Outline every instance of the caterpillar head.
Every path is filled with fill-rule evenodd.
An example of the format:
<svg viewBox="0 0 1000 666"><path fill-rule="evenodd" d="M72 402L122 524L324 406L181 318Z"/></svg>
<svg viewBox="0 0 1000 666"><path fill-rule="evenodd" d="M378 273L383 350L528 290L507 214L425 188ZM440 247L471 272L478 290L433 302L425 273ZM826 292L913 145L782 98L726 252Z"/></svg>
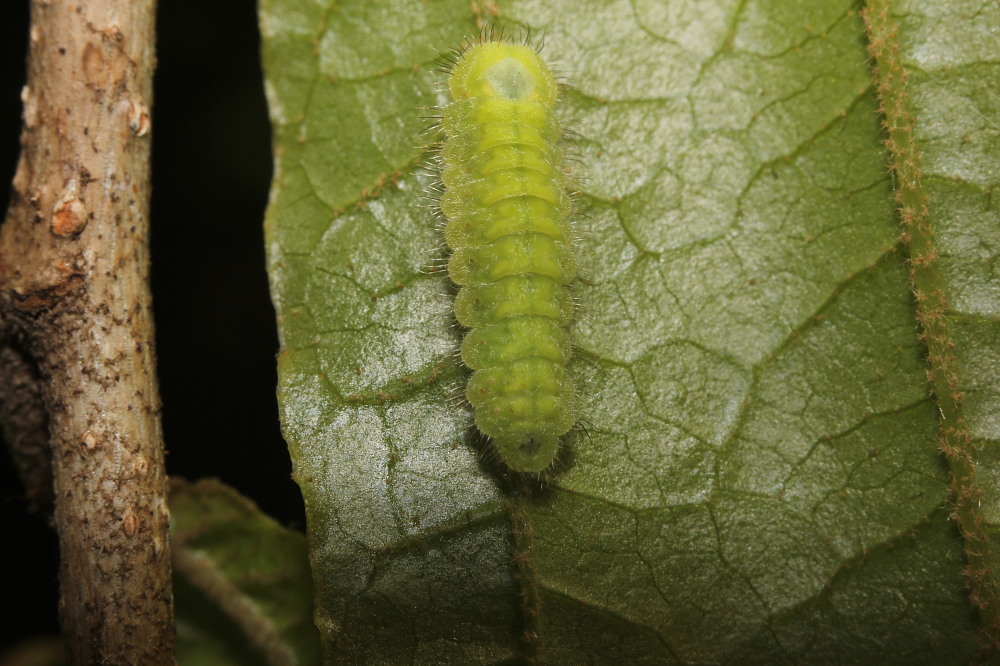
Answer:
<svg viewBox="0 0 1000 666"><path fill-rule="evenodd" d="M449 79L449 86L453 99L484 98L498 98L521 102L532 102L551 107L555 102L558 88L552 73L534 49L528 46L501 41L479 43L469 48L455 67Z"/></svg>

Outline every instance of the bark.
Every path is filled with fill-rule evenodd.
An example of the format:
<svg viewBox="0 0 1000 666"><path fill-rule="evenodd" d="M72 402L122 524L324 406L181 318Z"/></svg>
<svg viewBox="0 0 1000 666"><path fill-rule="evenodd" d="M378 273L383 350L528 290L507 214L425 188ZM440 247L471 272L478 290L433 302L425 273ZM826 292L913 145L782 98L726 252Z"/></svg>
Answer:
<svg viewBox="0 0 1000 666"><path fill-rule="evenodd" d="M44 455L39 453L39 434L46 430L51 453L55 522L60 539L60 616L71 664L172 664L174 639L163 456L148 279L148 230L150 117L154 55L155 0L32 0L27 84L23 91L22 151L14 180L9 211L0 232L0 340L6 347L0 363L5 436L21 452L30 494L45 482Z"/></svg>

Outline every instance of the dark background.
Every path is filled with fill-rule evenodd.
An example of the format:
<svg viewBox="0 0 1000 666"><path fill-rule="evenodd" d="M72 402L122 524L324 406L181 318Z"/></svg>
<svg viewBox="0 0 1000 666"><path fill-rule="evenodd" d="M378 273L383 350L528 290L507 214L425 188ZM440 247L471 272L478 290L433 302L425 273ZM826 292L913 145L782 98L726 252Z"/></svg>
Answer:
<svg viewBox="0 0 1000 666"><path fill-rule="evenodd" d="M168 473L194 479L212 475L237 488L282 523L302 530L305 521L297 487L290 479L291 465L277 423L275 356L277 349L274 315L267 289L262 226L271 170L270 135L261 76L255 0L204 1L171 0L160 3L153 117L152 284ZM22 487L6 452L0 455L0 530L4 559L0 651L23 637L57 632L57 542L54 532L41 517L28 514ZM28 0L0 1L0 212L5 212L18 154L28 26Z"/></svg>

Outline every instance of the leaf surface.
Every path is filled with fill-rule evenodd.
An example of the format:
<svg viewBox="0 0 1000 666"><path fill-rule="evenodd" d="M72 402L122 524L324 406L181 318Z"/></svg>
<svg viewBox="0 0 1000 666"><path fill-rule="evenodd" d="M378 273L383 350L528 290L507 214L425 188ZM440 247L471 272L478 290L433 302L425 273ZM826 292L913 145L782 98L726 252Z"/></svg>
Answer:
<svg viewBox="0 0 1000 666"><path fill-rule="evenodd" d="M320 641L312 620L312 586L305 541L301 534L282 527L233 489L212 478L191 483L175 478L170 482L171 540L178 639L178 663L187 666L310 666L320 662Z"/></svg>
<svg viewBox="0 0 1000 666"><path fill-rule="evenodd" d="M442 271L427 270L445 255L424 190L423 109L443 103L435 57L475 32L487 4L460 2L389 3L261 2L265 68L275 136L276 170L267 222L269 267L282 340L279 389L283 426L306 503L319 621L328 663L365 659L375 663L500 663L527 657L558 663L967 663L982 623L965 588L963 542L950 514L948 462L938 449L942 414L927 380L928 354L911 285L877 88L857 3L524 1L498 3L506 29L545 36L544 54L568 80L560 111L577 136L566 145L581 161L576 216L583 276L573 288L581 307L572 331L579 353L570 367L584 397L585 427L568 435L559 467L542 483L513 478L493 463L459 397L467 374L454 357L460 336L450 316L452 291ZM957 2L930 10L914 2L892 4L896 44L912 71L910 90L932 203L928 219L938 233L964 414L975 435L984 525L996 524L1000 283L994 269L1000 220L990 192L1000 176L1000 108L995 85L1000 33L996 6Z"/></svg>

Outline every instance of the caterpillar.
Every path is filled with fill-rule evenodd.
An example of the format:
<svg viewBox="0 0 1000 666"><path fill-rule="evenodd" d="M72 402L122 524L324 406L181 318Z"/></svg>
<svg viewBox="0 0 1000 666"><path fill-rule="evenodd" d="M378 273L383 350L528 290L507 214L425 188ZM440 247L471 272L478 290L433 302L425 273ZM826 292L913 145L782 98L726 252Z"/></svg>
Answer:
<svg viewBox="0 0 1000 666"><path fill-rule="evenodd" d="M458 287L453 309L458 322L468 330L461 345L461 359L473 372L464 391L479 431L488 437L502 462L518 473L540 473L550 466L558 455L561 439L577 423L577 394L567 368L573 350L567 328L574 316L574 302L569 290L577 269L569 217L571 205L560 143L562 133L555 111L558 95L558 81L533 46L490 33L455 50L446 67L451 102L441 109L438 127L442 137L439 155L442 192L438 206L444 217L444 238L451 252L447 266L449 277Z"/></svg>

